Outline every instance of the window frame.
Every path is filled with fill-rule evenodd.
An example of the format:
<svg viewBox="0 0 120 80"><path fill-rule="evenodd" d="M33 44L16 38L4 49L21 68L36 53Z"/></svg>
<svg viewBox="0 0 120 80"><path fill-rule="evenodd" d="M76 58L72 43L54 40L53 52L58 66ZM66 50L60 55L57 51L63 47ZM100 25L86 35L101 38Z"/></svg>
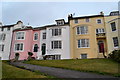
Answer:
<svg viewBox="0 0 120 80"><path fill-rule="evenodd" d="M86 53L82 53L81 55L80 53L80 58L83 59L87 59L88 58L88 54ZM82 58L82 55L86 55L86 58Z"/></svg>
<svg viewBox="0 0 120 80"><path fill-rule="evenodd" d="M39 37L38 36L39 36L37 32L35 32L34 35L33 39L34 37L34 41L37 41ZM36 35L37 34L37 39L35 39Z"/></svg>
<svg viewBox="0 0 120 80"><path fill-rule="evenodd" d="M74 19L74 24L78 24L79 22L79 20L78 19Z"/></svg>
<svg viewBox="0 0 120 80"><path fill-rule="evenodd" d="M26 32L25 31L19 31L15 33L15 40L25 40L25 36ZM17 33L21 33L22 32L24 33L23 39L18 39L17 36L18 38ZM20 37L21 37L21 36L20 35Z"/></svg>
<svg viewBox="0 0 120 80"><path fill-rule="evenodd" d="M36 52L35 49L35 45L37 45L37 51L38 53L38 47L39 49L38 44L34 44L33 47L33 52Z"/></svg>
<svg viewBox="0 0 120 80"><path fill-rule="evenodd" d="M62 49L62 41L60 40L54 40L56 41L51 41L51 48L52 50L57 49Z"/></svg>
<svg viewBox="0 0 120 80"><path fill-rule="evenodd" d="M14 52L23 52L24 50L24 43L20 42L20 43L15 43L14 46ZM18 44L23 44L22 49L22 50L16 50L17 45L16 47L17 44ZM22 47L20 45L19 49Z"/></svg>
<svg viewBox="0 0 120 80"><path fill-rule="evenodd" d="M105 33L105 29L103 28L97 28L96 30L96 34L98 34ZM98 31L98 32L97 33L97 31Z"/></svg>
<svg viewBox="0 0 120 80"><path fill-rule="evenodd" d="M62 34L62 28L53 28L52 30L51 28L52 34L52 36L55 36L53 37L57 36L61 36Z"/></svg>
<svg viewBox="0 0 120 80"><path fill-rule="evenodd" d="M116 23L115 22L111 22L110 24L111 28L111 31L114 32L117 30L116 25ZM114 31L112 25L112 24L115 23L114 27Z"/></svg>
<svg viewBox="0 0 120 80"><path fill-rule="evenodd" d="M42 35L42 39L45 40L46 38L46 32L43 32Z"/></svg>
<svg viewBox="0 0 120 80"><path fill-rule="evenodd" d="M76 34L79 35L84 35L88 34L88 26L83 26L85 25L81 26L77 26L76 29ZM82 29L83 29L83 30L82 31Z"/></svg>
<svg viewBox="0 0 120 80"><path fill-rule="evenodd" d="M6 37L6 35L7 34L3 33L1 34L0 35L0 41L5 41Z"/></svg>
<svg viewBox="0 0 120 80"><path fill-rule="evenodd" d="M97 19L97 21L96 19L97 24L102 24L102 23L102 19ZM101 22L101 23L98 23L98 20L100 20Z"/></svg>
<svg viewBox="0 0 120 80"><path fill-rule="evenodd" d="M3 52L4 52L5 46L4 44L0 44L0 51Z"/></svg>
<svg viewBox="0 0 120 80"><path fill-rule="evenodd" d="M7 31L10 31L11 27L7 27Z"/></svg>
<svg viewBox="0 0 120 80"><path fill-rule="evenodd" d="M87 39L78 39L77 42L77 48L90 48L90 40L86 38ZM82 40L86 40L84 42L84 47L82 41ZM86 45L86 43L87 43L87 44Z"/></svg>
<svg viewBox="0 0 120 80"><path fill-rule="evenodd" d="M4 28L2 26L1 31L4 31Z"/></svg>
<svg viewBox="0 0 120 80"><path fill-rule="evenodd" d="M113 43L114 48L118 48L119 46L119 42L118 37L114 37L112 37ZM117 42L115 45L115 38L116 38ZM117 47L116 45L117 44Z"/></svg>
<svg viewBox="0 0 120 80"><path fill-rule="evenodd" d="M90 22L90 18L86 18L85 21L86 22Z"/></svg>

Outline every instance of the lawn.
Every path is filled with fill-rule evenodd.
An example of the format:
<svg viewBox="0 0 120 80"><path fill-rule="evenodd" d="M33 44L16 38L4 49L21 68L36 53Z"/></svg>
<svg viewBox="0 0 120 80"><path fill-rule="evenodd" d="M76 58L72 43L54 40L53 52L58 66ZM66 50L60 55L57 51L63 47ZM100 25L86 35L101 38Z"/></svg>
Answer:
<svg viewBox="0 0 120 80"><path fill-rule="evenodd" d="M46 78L48 77L37 73L26 70L15 67L3 62L2 63L2 76L3 80L5 78Z"/></svg>
<svg viewBox="0 0 120 80"><path fill-rule="evenodd" d="M75 59L71 59L69 60L37 60L25 61L25 63L37 65L52 67L62 68L74 70L88 72L93 72L101 74L106 74L114 76L119 76L120 78L120 72L118 72L118 65L120 64L112 60L108 59L77 59L79 60Z"/></svg>

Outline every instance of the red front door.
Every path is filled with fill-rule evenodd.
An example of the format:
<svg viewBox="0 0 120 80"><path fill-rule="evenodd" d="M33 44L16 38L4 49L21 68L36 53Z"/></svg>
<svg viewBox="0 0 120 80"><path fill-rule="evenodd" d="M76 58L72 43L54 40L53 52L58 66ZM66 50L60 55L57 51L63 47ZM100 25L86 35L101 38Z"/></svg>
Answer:
<svg viewBox="0 0 120 80"><path fill-rule="evenodd" d="M99 48L99 53L104 53L104 45L103 40L101 43L101 40L98 44Z"/></svg>

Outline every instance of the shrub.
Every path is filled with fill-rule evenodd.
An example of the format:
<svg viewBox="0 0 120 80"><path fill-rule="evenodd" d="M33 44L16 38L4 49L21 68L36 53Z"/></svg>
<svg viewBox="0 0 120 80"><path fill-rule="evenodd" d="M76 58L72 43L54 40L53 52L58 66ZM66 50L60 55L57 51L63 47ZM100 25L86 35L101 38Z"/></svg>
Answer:
<svg viewBox="0 0 120 80"><path fill-rule="evenodd" d="M15 61L18 61L19 57L19 53L15 53Z"/></svg>
<svg viewBox="0 0 120 80"><path fill-rule="evenodd" d="M118 62L120 62L120 50L116 50L112 51L109 55L109 58L114 60Z"/></svg>
<svg viewBox="0 0 120 80"><path fill-rule="evenodd" d="M31 56L34 54L32 52L28 52L28 55Z"/></svg>
<svg viewBox="0 0 120 80"><path fill-rule="evenodd" d="M32 57L33 53L32 52L28 52L28 56L29 54L28 59L28 60L32 60Z"/></svg>
<svg viewBox="0 0 120 80"><path fill-rule="evenodd" d="M19 53L16 53L15 56L19 56Z"/></svg>

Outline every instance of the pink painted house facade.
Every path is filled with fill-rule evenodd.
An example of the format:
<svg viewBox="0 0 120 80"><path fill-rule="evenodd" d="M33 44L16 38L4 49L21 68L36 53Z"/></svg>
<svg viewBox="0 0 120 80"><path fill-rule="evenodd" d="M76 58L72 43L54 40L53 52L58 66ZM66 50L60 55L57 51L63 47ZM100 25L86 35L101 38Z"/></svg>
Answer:
<svg viewBox="0 0 120 80"><path fill-rule="evenodd" d="M15 58L15 54L18 53L19 53L19 60L26 60L27 59L29 55L28 56L28 52L32 52L33 54L33 56L31 57L37 58L37 55L40 51L40 30L38 29L34 29L31 27L24 29L18 29L13 31L12 45L11 46L10 59L14 59Z"/></svg>

